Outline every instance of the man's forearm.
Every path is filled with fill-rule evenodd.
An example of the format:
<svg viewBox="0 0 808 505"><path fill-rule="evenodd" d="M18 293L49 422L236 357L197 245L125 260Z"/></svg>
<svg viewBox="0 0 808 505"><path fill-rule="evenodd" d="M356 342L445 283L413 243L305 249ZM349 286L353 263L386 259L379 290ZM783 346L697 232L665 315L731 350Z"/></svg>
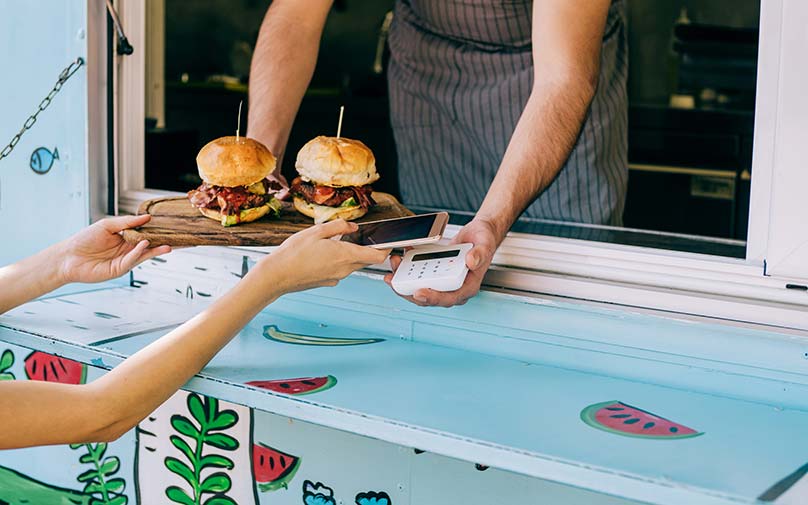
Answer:
<svg viewBox="0 0 808 505"><path fill-rule="evenodd" d="M537 82L515 130L496 176L476 217L494 224L501 240L518 217L537 196L550 185L564 165L575 144L594 94L594 85L585 79L570 81Z"/></svg>
<svg viewBox="0 0 808 505"><path fill-rule="evenodd" d="M49 248L35 255L8 266L0 268L0 286L4 286L0 293L0 315L13 308L45 294L65 284L58 262L59 256L56 245Z"/></svg>
<svg viewBox="0 0 808 505"><path fill-rule="evenodd" d="M281 161L294 119L314 71L323 28L332 0L323 0L300 2L296 0L276 0L271 5L261 27L252 62L250 76L248 135L264 143Z"/></svg>

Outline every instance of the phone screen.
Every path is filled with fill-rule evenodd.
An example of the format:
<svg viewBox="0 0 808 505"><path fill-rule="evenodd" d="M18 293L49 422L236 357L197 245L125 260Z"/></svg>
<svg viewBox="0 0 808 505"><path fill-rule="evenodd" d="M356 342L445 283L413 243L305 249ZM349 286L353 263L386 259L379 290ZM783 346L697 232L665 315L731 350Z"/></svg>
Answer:
<svg viewBox="0 0 808 505"><path fill-rule="evenodd" d="M405 218L360 224L358 231L343 236L341 240L367 246L420 239L428 237L436 218L437 214L427 214Z"/></svg>

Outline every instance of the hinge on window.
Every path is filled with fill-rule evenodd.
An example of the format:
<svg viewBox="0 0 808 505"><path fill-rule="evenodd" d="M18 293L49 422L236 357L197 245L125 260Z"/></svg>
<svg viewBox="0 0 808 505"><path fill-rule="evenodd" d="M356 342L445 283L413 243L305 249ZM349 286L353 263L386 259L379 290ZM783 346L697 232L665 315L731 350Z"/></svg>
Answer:
<svg viewBox="0 0 808 505"><path fill-rule="evenodd" d="M808 285L793 283L786 283L785 288L791 290L799 291L808 292ZM763 263L763 276L770 276L767 270L767 262L764 258Z"/></svg>

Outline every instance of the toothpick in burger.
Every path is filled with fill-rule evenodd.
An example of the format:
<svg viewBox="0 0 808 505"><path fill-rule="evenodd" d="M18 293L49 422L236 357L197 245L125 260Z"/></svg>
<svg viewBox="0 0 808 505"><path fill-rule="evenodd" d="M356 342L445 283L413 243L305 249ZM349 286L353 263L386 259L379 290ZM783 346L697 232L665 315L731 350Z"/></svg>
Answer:
<svg viewBox="0 0 808 505"><path fill-rule="evenodd" d="M202 148L196 157L200 177L204 181L202 185L188 193L189 201L205 216L221 222L222 226L230 226L254 221L268 214L278 216L283 205L273 195L282 189L279 183L268 179L276 167L276 158L264 145L257 141L243 136L230 136L213 140Z"/></svg>
<svg viewBox="0 0 808 505"><path fill-rule="evenodd" d="M372 189L371 184L379 179L372 151L360 141L339 137L318 136L310 141L299 151L295 165L299 175L292 183L291 191L294 196L293 202L296 209L303 214L314 219L318 223L340 218L347 220L353 220L364 216L375 203L372 197Z"/></svg>

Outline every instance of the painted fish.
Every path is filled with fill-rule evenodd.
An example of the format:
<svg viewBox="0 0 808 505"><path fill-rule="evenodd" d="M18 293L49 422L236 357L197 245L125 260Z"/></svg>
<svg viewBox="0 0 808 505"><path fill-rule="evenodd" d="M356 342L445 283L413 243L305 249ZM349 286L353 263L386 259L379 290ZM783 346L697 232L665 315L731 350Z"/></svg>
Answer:
<svg viewBox="0 0 808 505"><path fill-rule="evenodd" d="M59 159L59 153L56 147L52 151L44 147L38 147L32 154L30 160L30 168L35 172L39 174L45 174L50 171L55 161Z"/></svg>

